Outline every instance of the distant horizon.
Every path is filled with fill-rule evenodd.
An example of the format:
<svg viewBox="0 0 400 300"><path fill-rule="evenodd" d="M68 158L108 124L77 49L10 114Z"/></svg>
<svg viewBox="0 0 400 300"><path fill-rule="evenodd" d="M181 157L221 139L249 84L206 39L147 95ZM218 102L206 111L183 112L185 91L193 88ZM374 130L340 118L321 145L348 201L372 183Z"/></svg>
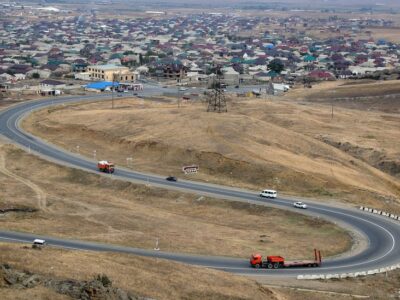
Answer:
<svg viewBox="0 0 400 300"><path fill-rule="evenodd" d="M275 10L279 11L302 10L324 11L333 13L348 12L373 12L400 13L400 0L279 0L207 0L200 1L196 0L93 0L89 2L85 0L46 0L44 3L37 0L24 0L17 3L33 3L47 6L66 5L70 7L75 5L78 7L81 5L86 7L92 5L106 7L111 4L119 5L129 5L131 10L135 6L141 10L156 10L181 9L188 9L199 10L204 9L261 10Z"/></svg>
<svg viewBox="0 0 400 300"><path fill-rule="evenodd" d="M400 6L400 1L396 0L279 0L281 1L273 0L249 0L251 1L243 0L202 0L199 4L198 0L124 0L91 0L94 2L102 2L121 3L125 2L132 3L144 3L155 4L180 4L184 5L190 3L202 5L201 4L229 5L246 4L250 5L259 4L290 5L320 5L324 6L341 5L357 5L364 6L368 5L377 6ZM82 0L74 0L70 1L66 0L46 0L40 3L43 4L53 4L58 3L62 4L77 3L82 3L89 4L88 1ZM38 3L40 1L34 0L24 0L17 3L30 2Z"/></svg>

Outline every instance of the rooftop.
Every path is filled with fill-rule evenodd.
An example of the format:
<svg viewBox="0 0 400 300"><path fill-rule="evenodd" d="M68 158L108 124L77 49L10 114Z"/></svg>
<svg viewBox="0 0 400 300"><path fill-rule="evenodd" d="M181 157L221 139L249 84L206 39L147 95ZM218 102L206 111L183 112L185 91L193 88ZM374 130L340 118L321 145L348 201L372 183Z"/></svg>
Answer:
<svg viewBox="0 0 400 300"><path fill-rule="evenodd" d="M106 71L107 70L122 69L120 68L127 69L127 67L114 65L115 64L108 64L104 65L92 65L88 67L95 68Z"/></svg>

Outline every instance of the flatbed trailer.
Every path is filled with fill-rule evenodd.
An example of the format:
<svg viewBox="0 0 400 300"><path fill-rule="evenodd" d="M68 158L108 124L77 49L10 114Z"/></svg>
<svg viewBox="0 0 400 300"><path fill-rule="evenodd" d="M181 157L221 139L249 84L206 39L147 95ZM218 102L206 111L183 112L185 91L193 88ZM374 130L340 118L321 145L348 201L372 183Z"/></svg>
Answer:
<svg viewBox="0 0 400 300"><path fill-rule="evenodd" d="M281 256L268 256L264 260L260 254L253 254L250 259L250 265L255 268L263 268L274 269L283 268L306 267L320 267L322 263L322 259L320 251L314 250L314 260L291 261L287 261Z"/></svg>

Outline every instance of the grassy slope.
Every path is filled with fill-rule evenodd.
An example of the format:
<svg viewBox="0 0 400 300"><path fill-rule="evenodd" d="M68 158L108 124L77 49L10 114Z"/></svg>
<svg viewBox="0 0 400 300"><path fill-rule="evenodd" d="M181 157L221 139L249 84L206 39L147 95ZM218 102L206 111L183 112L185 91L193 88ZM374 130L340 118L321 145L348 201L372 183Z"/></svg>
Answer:
<svg viewBox="0 0 400 300"><path fill-rule="evenodd" d="M251 280L231 275L227 273L203 268L188 267L184 265L158 260L137 257L132 255L71 251L48 248L38 251L29 248L25 249L20 245L0 243L0 262L9 264L14 268L28 271L38 274L59 279L89 280L98 274L105 274L113 281L113 286L118 287L138 295L150 297L156 299L277 299L272 292ZM8 288L0 282L0 295L7 295L15 299L66 299L53 291L40 286L34 289L17 290Z"/></svg>
<svg viewBox="0 0 400 300"><path fill-rule="evenodd" d="M202 105L187 105L180 109L172 104L145 104L133 100L118 102L118 109L110 110L109 104L105 102L39 112L26 121L24 126L36 134L47 137L50 141L74 151L79 144L82 155L93 156L93 150L97 149L97 158L115 160L117 164L126 166L128 156L133 158L131 165L138 170L179 175L182 165L195 163L200 165L201 173L189 178L257 189L271 187L283 192L306 196L338 198L360 204L385 206L388 198L397 203L400 192L400 185L397 179L379 170L362 160L321 141L321 136L337 141L347 141L357 145L382 151L391 160L395 160L400 151L399 145L390 141L400 138L398 127L400 121L390 114L342 108L335 108L335 117L331 121L330 108L323 104L293 103L293 101L267 102L256 100L230 103L229 114L218 114L206 113ZM297 99L305 96L294 92L292 98Z"/></svg>
<svg viewBox="0 0 400 300"><path fill-rule="evenodd" d="M310 258L314 247L320 248L326 256L343 252L350 247L350 238L343 230L327 222L293 213L269 208L262 208L246 204L233 203L155 188L127 183L73 169L64 168L42 160L9 146L5 146L0 149L0 158L5 157L6 168L0 168L2 194L0 198L0 208L19 207L28 207L39 208L37 213L9 213L0 218L0 227L38 233L127 245L152 249L158 236L161 249L167 251L246 257L254 251L279 253L294 258ZM280 236L286 236L285 245L281 242Z"/></svg>

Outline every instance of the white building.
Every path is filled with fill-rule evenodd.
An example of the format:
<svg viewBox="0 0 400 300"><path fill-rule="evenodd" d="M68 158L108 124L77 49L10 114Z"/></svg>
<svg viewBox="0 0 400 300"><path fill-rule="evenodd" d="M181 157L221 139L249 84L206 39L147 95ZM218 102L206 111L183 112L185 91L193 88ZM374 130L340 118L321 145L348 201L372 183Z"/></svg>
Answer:
<svg viewBox="0 0 400 300"><path fill-rule="evenodd" d="M80 72L82 73L78 73L74 74L74 78L77 80L81 80L88 81L92 80L91 75L91 73L89 72Z"/></svg>

